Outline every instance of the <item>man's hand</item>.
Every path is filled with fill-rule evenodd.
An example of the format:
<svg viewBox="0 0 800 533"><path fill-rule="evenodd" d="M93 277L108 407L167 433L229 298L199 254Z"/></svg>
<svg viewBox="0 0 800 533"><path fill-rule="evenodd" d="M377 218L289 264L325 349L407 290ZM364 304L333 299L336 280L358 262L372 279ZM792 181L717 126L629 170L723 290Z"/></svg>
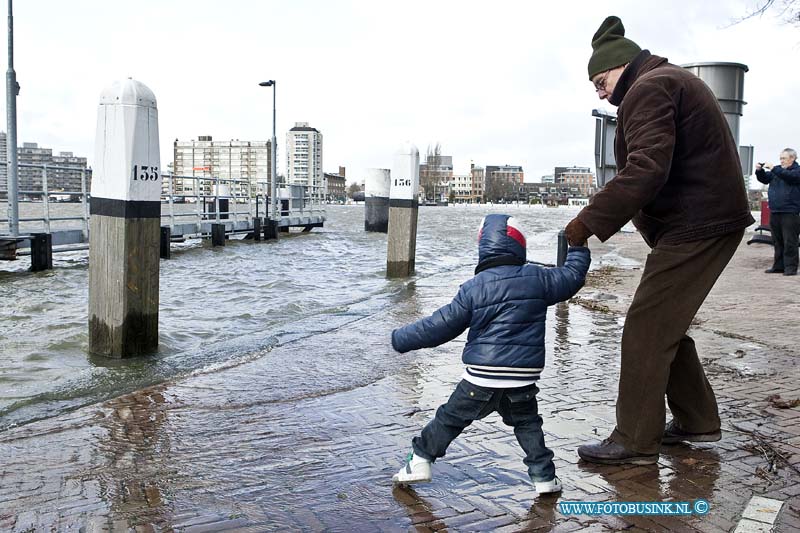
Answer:
<svg viewBox="0 0 800 533"><path fill-rule="evenodd" d="M762 170L764 164L760 163L756 163L755 168L756 171L761 170Z"/></svg>
<svg viewBox="0 0 800 533"><path fill-rule="evenodd" d="M769 163L763 163L762 167L766 170L771 170L773 167L773 165Z"/></svg>
<svg viewBox="0 0 800 533"><path fill-rule="evenodd" d="M570 246L585 246L587 239L593 234L578 218L574 218L565 228L565 235Z"/></svg>

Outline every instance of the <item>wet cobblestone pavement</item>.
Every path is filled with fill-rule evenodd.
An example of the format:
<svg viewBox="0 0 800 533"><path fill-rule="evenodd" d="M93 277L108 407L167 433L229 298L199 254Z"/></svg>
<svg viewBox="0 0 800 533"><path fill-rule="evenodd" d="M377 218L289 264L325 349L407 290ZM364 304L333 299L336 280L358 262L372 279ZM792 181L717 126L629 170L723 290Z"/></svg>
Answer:
<svg viewBox="0 0 800 533"><path fill-rule="evenodd" d="M723 440L710 445L665 447L657 466L598 467L577 462L577 445L608 436L613 427L622 315L603 299L619 299L588 286L581 300L551 308L548 329L548 365L540 385L540 403L548 446L555 451L557 472L566 486L561 497L535 498L514 435L495 414L469 428L434 467L434 482L411 489L393 489L390 479L409 450L410 441L447 397L463 371L460 359L463 338L436 349L401 355L392 352L387 342L390 330L447 302L470 272L468 267L410 282L389 311L345 320L338 328L286 342L263 356L230 368L189 377L0 433L0 529L12 531L429 531L433 530L494 531L734 531L753 495L785 501L774 527L778 532L800 529L800 408L780 408L766 398L777 393L787 400L799 397L797 351L776 348L768 340L735 335L701 324L692 333L707 360L708 375L717 393L723 424ZM689 501L708 499L709 514L677 517L564 516L557 510L558 501ZM384 369L382 380L357 383L363 353L371 354L371 364ZM322 396L302 387L307 374L344 386ZM290 397L270 395L271 382L294 383ZM297 353L315 353L321 364L311 368ZM788 289L798 301L797 283Z"/></svg>

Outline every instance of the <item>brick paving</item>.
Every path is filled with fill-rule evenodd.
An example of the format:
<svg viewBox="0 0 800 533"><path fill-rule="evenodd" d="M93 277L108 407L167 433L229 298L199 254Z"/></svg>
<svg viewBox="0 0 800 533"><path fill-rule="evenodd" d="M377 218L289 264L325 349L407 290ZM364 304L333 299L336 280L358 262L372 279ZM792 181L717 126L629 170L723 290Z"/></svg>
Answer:
<svg viewBox="0 0 800 533"><path fill-rule="evenodd" d="M778 409L765 399L775 393L788 400L799 396L796 327L780 336L764 336L750 323L724 322L704 307L693 332L718 396L723 422L723 440L709 445L665 447L657 466L596 467L579 462L574 449L584 441L606 437L613 428L622 313L637 271L611 272L596 277L577 301L552 308L549 319L547 369L541 383L540 403L548 445L555 451L557 470L566 488L560 497L535 498L513 433L494 415L470 427L434 467L434 482L411 489L393 489L390 480L409 448L409 441L447 397L462 373L459 355L464 338L439 348L402 355L393 354L387 345L389 330L448 301L470 270L465 267L450 273L414 280L387 311L350 322L333 331L291 341L260 358L221 371L201 373L0 433L0 529L12 531L502 531L733 531L753 495L785 501L774 530L792 531L800 528L800 408ZM387 366L382 378L337 388L336 373L330 374L332 393L321 395L303 385L311 369L292 366L292 353L312 351L322 359L344 360L352 350L374 352L376 364ZM558 501L691 501L702 498L711 504L708 515L671 517L565 516L558 511ZM283 399L269 396L270 379L297 384L295 397ZM800 282L774 289L780 297L800 302ZM746 293L738 266L720 284ZM729 290L709 300L710 309L731 307ZM744 269L763 251L742 248ZM607 249L599 246L594 253L600 267Z"/></svg>

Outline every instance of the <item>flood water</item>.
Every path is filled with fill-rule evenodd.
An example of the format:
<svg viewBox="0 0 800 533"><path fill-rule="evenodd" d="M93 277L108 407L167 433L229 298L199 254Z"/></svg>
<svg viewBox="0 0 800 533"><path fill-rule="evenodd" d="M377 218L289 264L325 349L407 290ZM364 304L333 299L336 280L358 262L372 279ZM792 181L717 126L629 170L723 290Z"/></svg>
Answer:
<svg viewBox="0 0 800 533"><path fill-rule="evenodd" d="M157 355L118 361L90 355L87 351L88 251L54 254L54 270L42 273L27 273L28 257L0 266L0 428L10 427L193 373L211 373L269 355L272 349L297 339L351 326L354 344L370 332L358 331L358 320L388 311L406 292L408 281L385 279L386 235L363 232L364 205L328 206L326 226L307 234L284 234L278 242L229 241L226 247L213 249L199 239L173 246L173 259L161 262L160 293L160 343ZM420 208L415 280L450 272L465 277L476 262L475 230L484 214L505 211L519 218L528 233L528 258L536 261L555 262L557 235L579 208L545 208L525 206L454 206ZM357 373L341 372L334 381L323 372L309 373L301 387L273 383L268 394L276 399L320 393L374 382L393 370L391 361L384 366L357 363L368 355L355 350L347 360L360 369ZM296 353L293 365L342 365L318 361L315 353ZM80 205L68 205L63 208L79 211Z"/></svg>

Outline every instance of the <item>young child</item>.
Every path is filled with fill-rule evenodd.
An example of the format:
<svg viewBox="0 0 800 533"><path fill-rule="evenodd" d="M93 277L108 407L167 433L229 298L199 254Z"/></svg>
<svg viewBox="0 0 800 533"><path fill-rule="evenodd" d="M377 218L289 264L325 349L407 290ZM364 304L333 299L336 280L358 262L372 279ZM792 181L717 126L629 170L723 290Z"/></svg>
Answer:
<svg viewBox="0 0 800 533"><path fill-rule="evenodd" d="M497 411L505 424L511 426L526 456L524 462L538 494L560 492L563 485L555 474L552 452L546 447L536 400L538 380L545 363L545 326L547 307L570 298L583 286L590 262L590 253L587 247L570 247L563 268L546 268L526 263L526 239L515 219L506 215L492 214L483 219L478 235L479 260L474 277L463 284L452 302L436 311L431 316L392 331L392 347L399 352L437 346L458 337L467 327L470 332L461 358L466 367L462 379L447 402L439 407L434 418L412 442L413 451L409 454L406 465L393 477L393 482L400 485L431 481L431 463L444 456L450 443L471 423Z"/></svg>

